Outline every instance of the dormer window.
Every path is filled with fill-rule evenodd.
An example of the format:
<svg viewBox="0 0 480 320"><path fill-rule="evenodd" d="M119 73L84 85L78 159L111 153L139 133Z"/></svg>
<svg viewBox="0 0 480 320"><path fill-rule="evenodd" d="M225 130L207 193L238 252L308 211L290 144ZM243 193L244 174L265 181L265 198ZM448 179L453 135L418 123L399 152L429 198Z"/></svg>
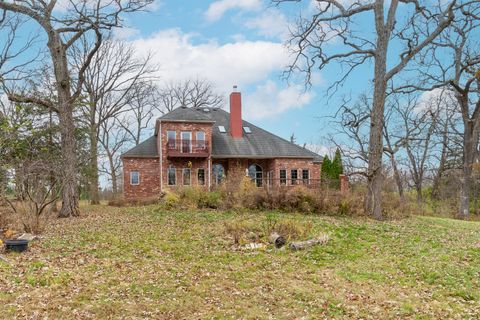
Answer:
<svg viewBox="0 0 480 320"><path fill-rule="evenodd" d="M226 133L226 130L224 126L218 126L219 131L222 133Z"/></svg>
<svg viewBox="0 0 480 320"><path fill-rule="evenodd" d="M251 131L250 127L246 126L244 127L243 128L244 132L248 134L252 133L251 132Z"/></svg>

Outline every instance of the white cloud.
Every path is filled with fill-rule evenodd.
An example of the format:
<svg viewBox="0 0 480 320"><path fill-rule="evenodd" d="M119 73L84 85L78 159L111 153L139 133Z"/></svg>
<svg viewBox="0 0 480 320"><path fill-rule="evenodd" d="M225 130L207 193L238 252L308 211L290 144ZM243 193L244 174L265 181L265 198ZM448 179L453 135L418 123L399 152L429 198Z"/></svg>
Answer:
<svg viewBox="0 0 480 320"><path fill-rule="evenodd" d="M208 8L204 15L207 20L211 22L219 20L228 10L239 9L245 11L252 11L261 10L262 6L261 0L219 0L212 3Z"/></svg>
<svg viewBox="0 0 480 320"><path fill-rule="evenodd" d="M273 80L267 80L264 84L257 86L256 91L251 94L245 96L243 109L246 118L254 120L265 118L274 115L279 114L291 109L298 109L309 103L314 96L314 92L304 92L302 85L291 85L281 89Z"/></svg>
<svg viewBox="0 0 480 320"><path fill-rule="evenodd" d="M131 39L139 35L140 34L140 30L136 28L128 27L123 27L119 28L114 28L113 31L113 37L118 40L126 40Z"/></svg>
<svg viewBox="0 0 480 320"><path fill-rule="evenodd" d="M255 29L259 34L268 38L278 38L282 40L282 41L286 39L289 33L289 24L285 15L281 13L279 9L269 9L264 11L259 15L253 18L247 19L245 23L245 26L250 29Z"/></svg>
<svg viewBox="0 0 480 320"><path fill-rule="evenodd" d="M151 53L153 62L159 64L159 78L164 82L177 81L194 78L203 78L212 82L218 90L227 96L231 91L233 85L238 85L244 96L244 114L246 119L255 120L281 113L293 108L300 108L309 103L313 96L312 92L304 93L302 85L295 85L279 84L271 80L284 70L290 58L287 52L281 43L265 41L251 41L239 38L238 41L221 44L213 40L200 41L199 37L193 34L186 34L177 29L167 29L159 32L148 38L132 41L137 53L145 55ZM253 92L248 91L253 88Z"/></svg>
<svg viewBox="0 0 480 320"><path fill-rule="evenodd" d="M219 89L229 92L235 83L241 88L256 82L265 81L271 73L283 70L289 59L288 54L281 44L267 41L251 41L243 40L222 44L212 40L199 43L193 34L185 34L176 29L167 29L159 32L148 38L133 41L136 51L140 54L152 53L153 62L158 64L160 69L159 76L166 81L177 81L189 78L205 78L217 85Z"/></svg>

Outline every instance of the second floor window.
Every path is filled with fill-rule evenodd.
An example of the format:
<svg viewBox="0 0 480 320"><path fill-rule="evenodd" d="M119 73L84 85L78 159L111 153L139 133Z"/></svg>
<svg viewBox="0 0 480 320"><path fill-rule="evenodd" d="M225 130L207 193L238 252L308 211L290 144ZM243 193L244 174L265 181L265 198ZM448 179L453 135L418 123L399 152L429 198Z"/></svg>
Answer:
<svg viewBox="0 0 480 320"><path fill-rule="evenodd" d="M182 150L181 148L182 153L191 153L192 151L192 147L191 143L192 137L192 132L188 131L183 131L181 132Z"/></svg>
<svg viewBox="0 0 480 320"><path fill-rule="evenodd" d="M176 146L176 131L167 131L167 139L169 148L174 149Z"/></svg>
<svg viewBox="0 0 480 320"><path fill-rule="evenodd" d="M205 132L201 131L197 131L196 134L197 147L200 149L204 149L205 147Z"/></svg>

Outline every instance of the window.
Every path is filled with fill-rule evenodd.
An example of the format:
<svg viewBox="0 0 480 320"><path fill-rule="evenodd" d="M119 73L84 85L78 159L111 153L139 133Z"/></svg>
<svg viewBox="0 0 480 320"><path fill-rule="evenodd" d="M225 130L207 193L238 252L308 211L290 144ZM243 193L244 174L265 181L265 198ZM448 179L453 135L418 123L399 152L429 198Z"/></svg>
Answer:
<svg viewBox="0 0 480 320"><path fill-rule="evenodd" d="M173 167L169 167L168 170L168 185L176 185L176 169Z"/></svg>
<svg viewBox="0 0 480 320"><path fill-rule="evenodd" d="M226 131L225 127L223 126L218 126L218 128L221 133L225 133Z"/></svg>
<svg viewBox="0 0 480 320"><path fill-rule="evenodd" d="M257 187L262 187L263 183L263 176L262 169L259 165L255 164L252 164L248 169L248 174Z"/></svg>
<svg viewBox="0 0 480 320"><path fill-rule="evenodd" d="M293 185L297 184L298 174L298 173L297 169L292 169L291 172L291 184Z"/></svg>
<svg viewBox="0 0 480 320"><path fill-rule="evenodd" d="M287 179L287 173L285 169L280 169L280 185L286 185Z"/></svg>
<svg viewBox="0 0 480 320"><path fill-rule="evenodd" d="M133 185L139 185L140 181L140 176L139 171L131 171L130 174L130 184Z"/></svg>
<svg viewBox="0 0 480 320"><path fill-rule="evenodd" d="M309 184L309 170L307 169L303 169L302 172L302 179L304 184Z"/></svg>
<svg viewBox="0 0 480 320"><path fill-rule="evenodd" d="M247 126L243 127L243 128L245 132L245 133L250 134L251 132L251 131L250 127Z"/></svg>
<svg viewBox="0 0 480 320"><path fill-rule="evenodd" d="M196 134L196 139L197 145L196 143L197 148L202 149L206 148L205 147L205 132L201 131L197 131Z"/></svg>
<svg viewBox="0 0 480 320"><path fill-rule="evenodd" d="M192 137L192 133L189 131L183 131L185 132L181 132L182 153L191 153L192 151L192 147L191 143Z"/></svg>
<svg viewBox="0 0 480 320"><path fill-rule="evenodd" d="M167 131L167 135L168 147L171 149L175 149L176 145L176 131Z"/></svg>
<svg viewBox="0 0 480 320"><path fill-rule="evenodd" d="M183 185L185 186L189 186L191 183L191 169L189 168L184 168L183 171Z"/></svg>
<svg viewBox="0 0 480 320"><path fill-rule="evenodd" d="M214 181L216 184L220 184L225 178L225 170L222 164L213 164L212 169L213 173Z"/></svg>
<svg viewBox="0 0 480 320"><path fill-rule="evenodd" d="M201 168L199 168L198 171L198 185L205 185L205 169Z"/></svg>

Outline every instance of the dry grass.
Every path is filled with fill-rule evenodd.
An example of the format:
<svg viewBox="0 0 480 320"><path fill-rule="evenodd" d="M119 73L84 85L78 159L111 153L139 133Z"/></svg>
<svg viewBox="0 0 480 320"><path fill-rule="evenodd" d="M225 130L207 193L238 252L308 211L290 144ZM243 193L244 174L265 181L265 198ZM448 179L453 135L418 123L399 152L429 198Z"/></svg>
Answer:
<svg viewBox="0 0 480 320"><path fill-rule="evenodd" d="M376 222L361 218L323 217L314 215L268 213L244 214L220 211L166 211L158 206L118 208L102 206L85 206L81 218L59 219L47 228L43 240L33 243L29 252L24 254L6 254L12 265L0 264L0 318L9 319L180 319L240 318L245 319L317 319L321 318L362 319L475 319L480 318L480 223L421 217L385 222ZM225 222L230 221L243 221L264 230L273 216L280 221L292 221L306 227L304 238L326 233L330 235L330 241L325 245L297 252L287 250L233 251L231 238L225 234Z"/></svg>

